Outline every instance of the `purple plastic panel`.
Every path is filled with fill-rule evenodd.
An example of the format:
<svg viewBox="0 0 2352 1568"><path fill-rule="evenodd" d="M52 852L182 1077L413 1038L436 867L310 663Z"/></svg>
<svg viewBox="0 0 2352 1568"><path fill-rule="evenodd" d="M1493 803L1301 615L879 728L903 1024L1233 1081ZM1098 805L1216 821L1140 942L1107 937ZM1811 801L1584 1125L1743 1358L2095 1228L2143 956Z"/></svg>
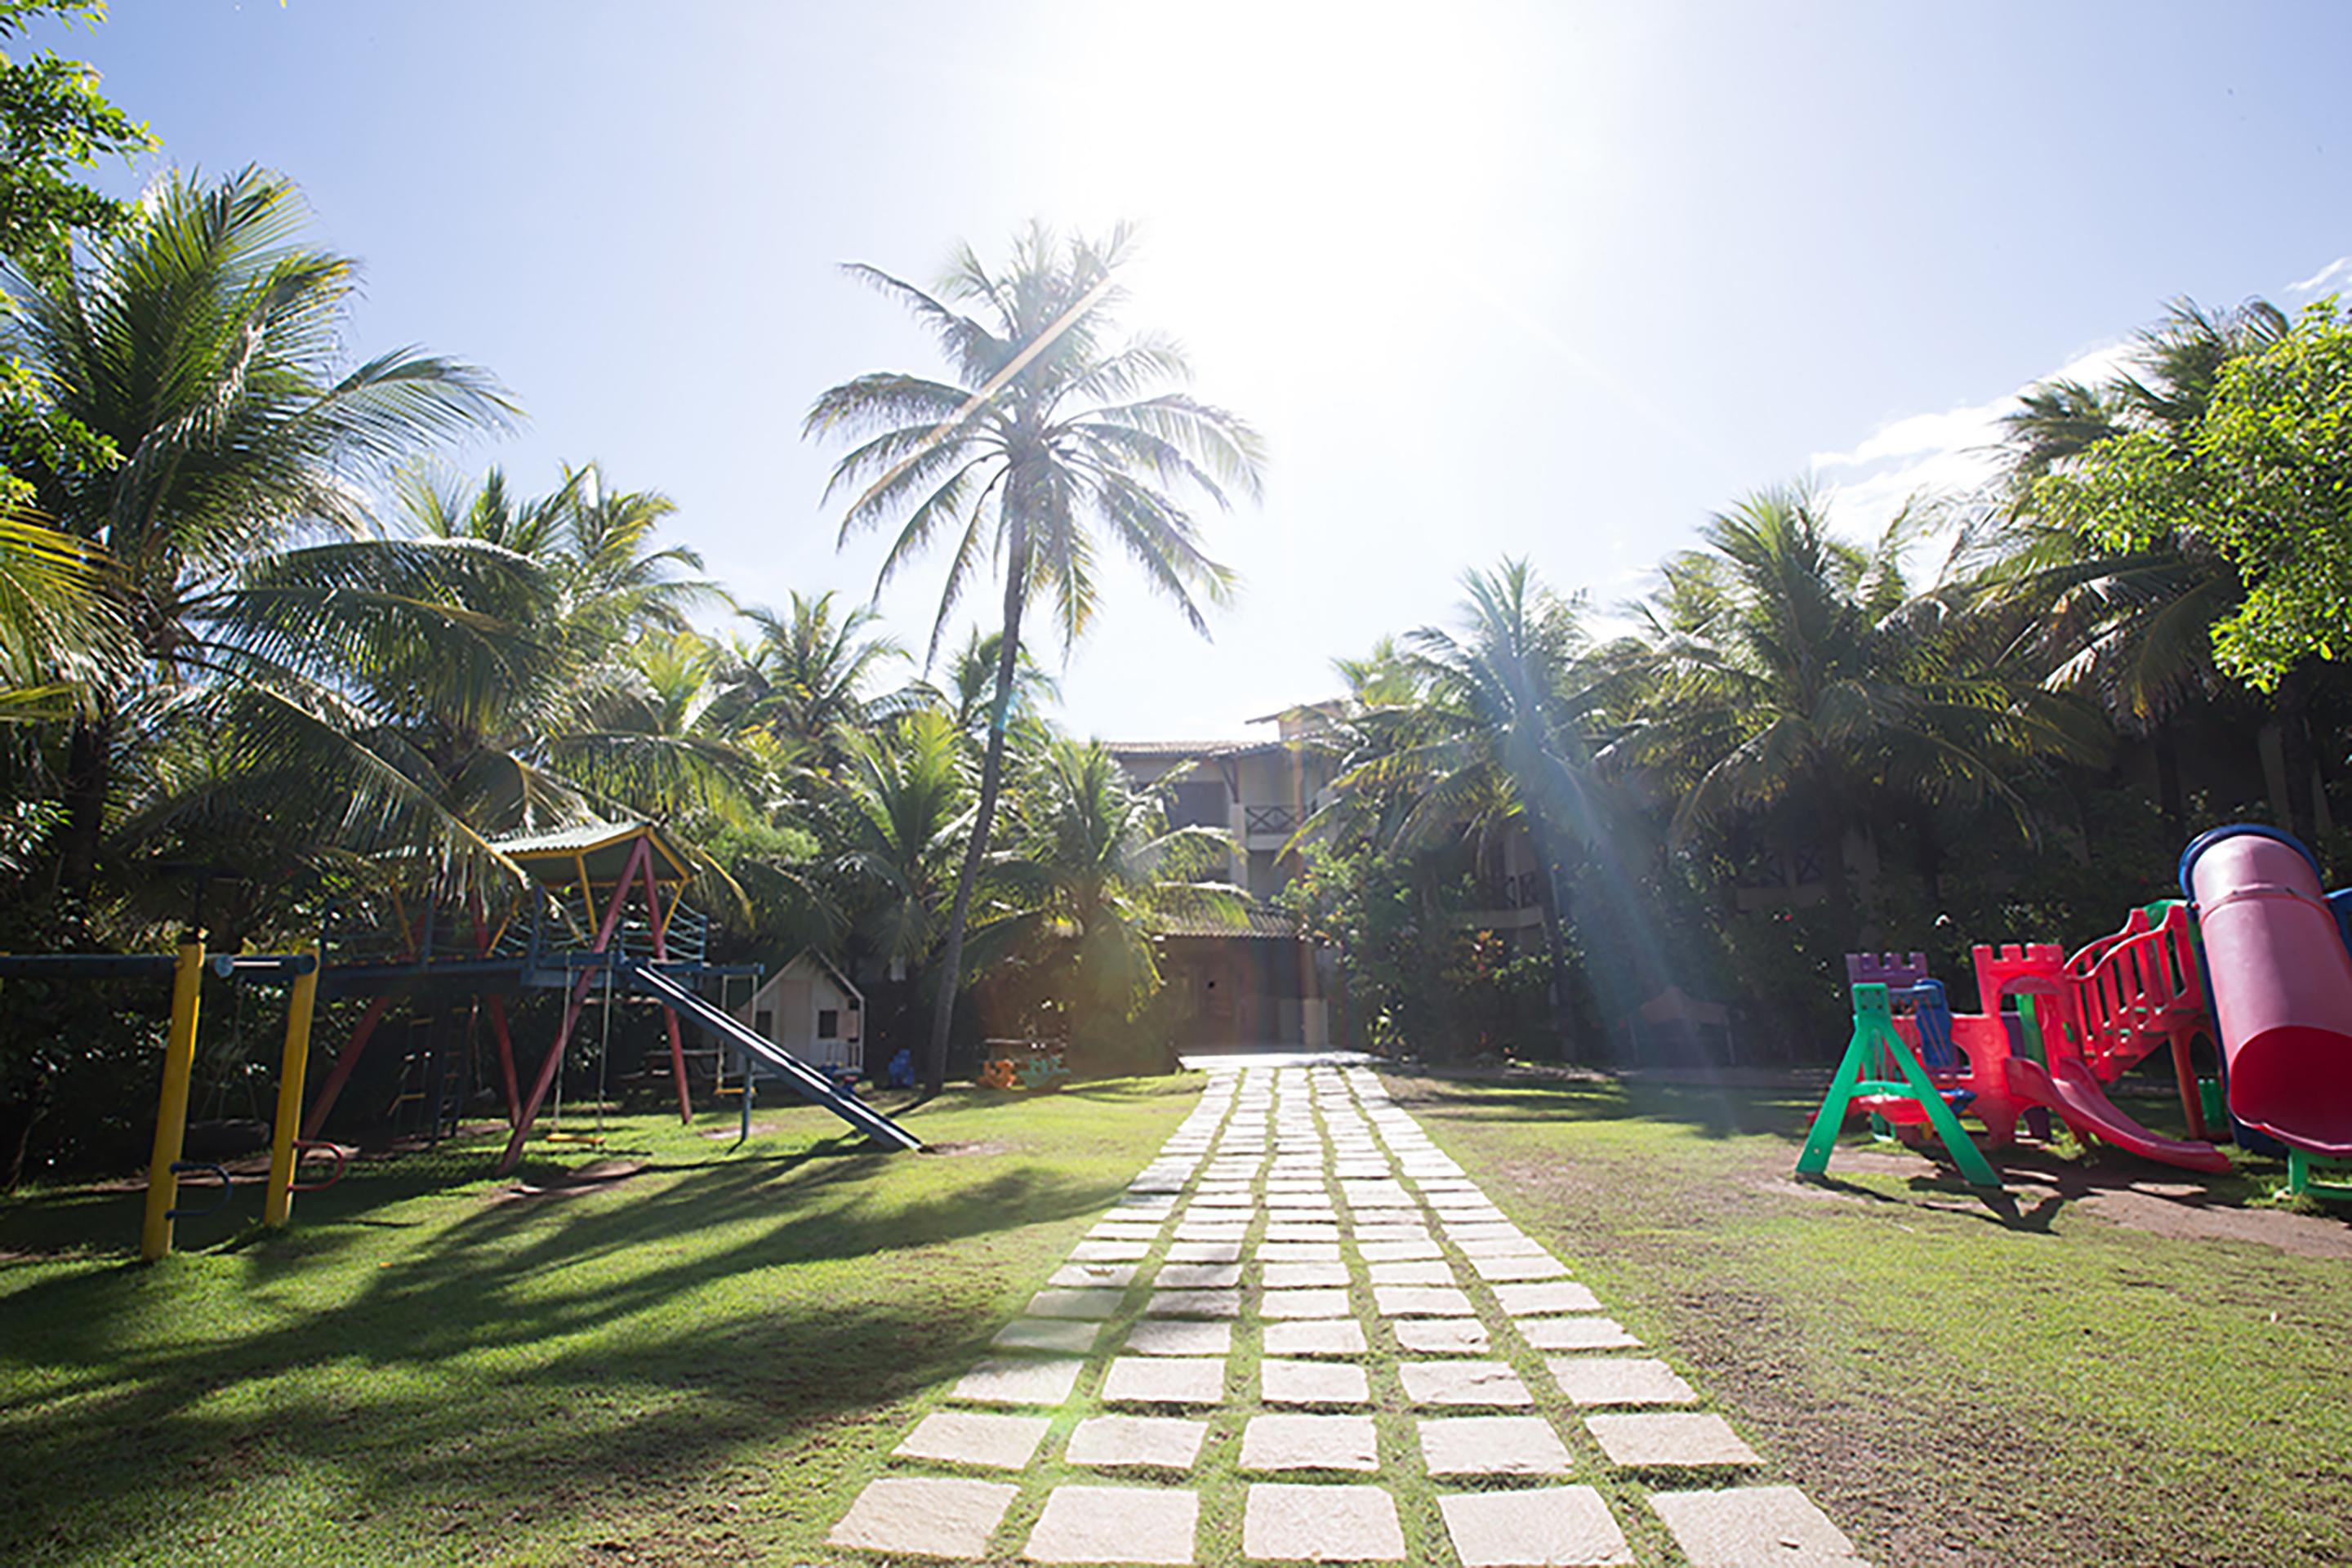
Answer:
<svg viewBox="0 0 2352 1568"><path fill-rule="evenodd" d="M1848 952L1844 957L1850 984L1884 984L1894 989L1906 988L1930 978L1925 953L1915 952L1906 955L1896 953Z"/></svg>

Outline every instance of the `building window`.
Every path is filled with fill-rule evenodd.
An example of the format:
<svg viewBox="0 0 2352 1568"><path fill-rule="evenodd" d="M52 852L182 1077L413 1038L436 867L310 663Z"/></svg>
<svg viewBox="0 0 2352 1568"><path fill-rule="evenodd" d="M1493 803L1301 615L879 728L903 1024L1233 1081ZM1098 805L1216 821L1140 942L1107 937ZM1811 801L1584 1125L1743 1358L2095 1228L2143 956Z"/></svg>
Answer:
<svg viewBox="0 0 2352 1568"><path fill-rule="evenodd" d="M755 1013L753 1030L761 1038L772 1040L775 1037L773 1032L773 1014L772 1010L762 1009Z"/></svg>
<svg viewBox="0 0 2352 1568"><path fill-rule="evenodd" d="M828 1040L837 1038L839 1035L839 1011L832 1008L823 1008L817 1012L816 1038Z"/></svg>

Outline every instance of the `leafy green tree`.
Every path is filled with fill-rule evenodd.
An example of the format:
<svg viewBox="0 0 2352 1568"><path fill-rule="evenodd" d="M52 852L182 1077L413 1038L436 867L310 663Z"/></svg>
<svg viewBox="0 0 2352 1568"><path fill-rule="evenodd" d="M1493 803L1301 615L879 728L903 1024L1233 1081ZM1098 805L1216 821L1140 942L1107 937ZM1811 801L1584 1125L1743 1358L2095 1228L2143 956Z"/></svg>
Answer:
<svg viewBox="0 0 2352 1568"><path fill-rule="evenodd" d="M1069 647L1097 613L1098 561L1106 544L1124 552L1204 635L1203 605L1224 601L1232 575L1202 552L1196 520L1177 497L1187 490L1225 506L1230 488L1257 493L1261 459L1256 435L1235 415L1160 386L1189 374L1181 351L1163 338L1108 342L1122 295L1117 275L1132 253L1132 234L1122 226L1104 239L1061 242L1040 224L1016 240L1009 267L997 272L964 248L935 294L863 265L850 272L901 303L934 335L950 364L951 382L892 371L860 376L821 394L803 425L808 436L857 438L835 468L830 493L853 493L842 534L898 521L881 574L886 582L944 533L954 542L929 647L935 656L947 623L976 574L993 563L1003 573L1001 640L975 815L944 940L941 984L923 1068L927 1089L940 1087L971 899L988 853L1004 770L1005 741L1028 607L1040 601Z"/></svg>
<svg viewBox="0 0 2352 1568"><path fill-rule="evenodd" d="M104 16L103 0L0 0L0 252L26 277L53 280L66 273L71 237L101 234L121 221L125 206L75 177L110 156L130 157L156 144L151 134L97 90L97 73L87 65L45 50L21 59L5 48L40 17L97 24ZM0 504L22 503L28 486L13 471L25 463L103 469L120 456L101 438L45 402L35 370L15 356L0 359ZM10 303L5 282L0 282L0 310Z"/></svg>
<svg viewBox="0 0 2352 1568"><path fill-rule="evenodd" d="M2213 577L2232 576L2244 591L2214 625L2215 657L2227 674L2270 693L2301 663L2352 656L2352 321L2328 300L2313 305L2287 331L2222 363L2186 431L2124 431L2092 445L2068 468L2042 477L2032 493L2038 510L2099 547L2123 553L2166 547L2210 554Z"/></svg>

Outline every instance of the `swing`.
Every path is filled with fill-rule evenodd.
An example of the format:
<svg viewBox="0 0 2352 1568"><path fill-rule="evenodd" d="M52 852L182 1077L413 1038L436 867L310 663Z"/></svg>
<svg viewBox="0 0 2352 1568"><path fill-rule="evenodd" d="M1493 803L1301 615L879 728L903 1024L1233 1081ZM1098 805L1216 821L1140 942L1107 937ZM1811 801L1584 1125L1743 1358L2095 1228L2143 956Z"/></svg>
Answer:
<svg viewBox="0 0 2352 1568"><path fill-rule="evenodd" d="M593 1131L584 1134L562 1131L562 1100L565 1072L569 1062L560 1060L549 1129L540 1135L545 1142L575 1143L600 1149L604 1143L605 1091L613 1005L613 971L609 966L604 970L603 1005Z"/></svg>

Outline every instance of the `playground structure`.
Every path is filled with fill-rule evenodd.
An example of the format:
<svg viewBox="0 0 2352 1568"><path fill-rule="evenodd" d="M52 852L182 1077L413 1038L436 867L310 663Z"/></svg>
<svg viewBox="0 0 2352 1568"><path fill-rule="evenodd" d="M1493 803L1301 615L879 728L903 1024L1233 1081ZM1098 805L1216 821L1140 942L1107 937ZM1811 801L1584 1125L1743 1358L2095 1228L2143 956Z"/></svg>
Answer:
<svg viewBox="0 0 2352 1568"><path fill-rule="evenodd" d="M330 997L369 996L371 1003L331 1068L305 1123L305 1136L316 1135L373 1037L394 995L433 990L471 995L487 1007L510 1134L497 1169L506 1174L519 1163L597 985L603 983L606 1012L622 996L651 1000L662 1007L672 1082L682 1123L693 1119L681 1019L690 1022L721 1050L763 1065L802 1097L833 1112L881 1147L917 1150L920 1141L701 995L696 988L703 980L760 973L759 968L707 963L707 924L679 896L691 872L687 858L656 826L643 823L591 823L553 832L508 838L492 846L530 880L535 896L496 921L478 900L461 915L456 942L444 941L438 910L429 906L413 920L395 906L390 931L380 920L344 932L330 929L323 991ZM564 992L562 1023L526 1089L519 1076L507 997L532 988ZM425 1088L436 1123L450 1089L446 1079Z"/></svg>
<svg viewBox="0 0 2352 1568"><path fill-rule="evenodd" d="M1856 1026L1798 1162L1800 1174L1822 1175L1843 1121L1855 1110L1911 1141L1933 1131L1973 1184L1999 1183L1958 1118L1972 1115L1982 1128L1984 1149L2012 1143L2021 1120L2042 1137L2053 1113L2081 1142L2103 1142L2161 1163L2221 1174L2233 1168L2212 1137L2192 1048L2201 1037L2217 1042L2221 1090L2231 1121L2285 1146L2292 1189L2352 1196L2352 1187L2315 1184L2312 1163L2352 1159L2352 892L2322 896L2317 862L2297 840L2268 828L2238 825L2205 834L2182 857L2179 880L2191 901L2161 900L2130 911L2123 928L2064 957L2053 944L1974 948L1980 1014L1954 1016L1921 954L1849 954ZM2189 1139L2168 1139L2148 1131L2115 1106L2105 1089L2159 1047L2169 1051Z"/></svg>
<svg viewBox="0 0 2352 1568"><path fill-rule="evenodd" d="M431 903L413 919L394 901L394 920L328 931L324 942L289 954L208 956L203 931L188 932L173 955L0 954L0 975L89 980L173 976L173 986L142 1240L142 1256L152 1262L172 1250L174 1220L215 1212L228 1202L231 1173L221 1164L184 1159L203 977L289 984L289 1005L265 1198L265 1224L277 1228L289 1222L294 1194L330 1185L341 1174L344 1152L317 1136L398 996L467 995L490 1022L509 1131L498 1168L504 1174L518 1164L595 987L603 982L607 1025L615 999L648 999L663 1008L670 1074L682 1121L692 1119L681 1019L751 1068L754 1064L886 1149L919 1150L919 1139L697 992L702 980L760 973L757 966L724 966L705 962L706 925L677 897L689 873L686 858L651 824L598 823L493 846L530 879L529 896L498 920L476 899L450 942ZM562 989L565 999L560 1026L526 1089L519 1077L507 998L530 989ZM369 1001L305 1113L304 1094L313 1018L320 999L362 998ZM218 1202L200 1210L179 1205L181 1176L209 1173L221 1187ZM449 1110L451 1082L446 1055L437 1079L422 1089L436 1131ZM299 1183L297 1165L317 1156L334 1163L324 1181Z"/></svg>

